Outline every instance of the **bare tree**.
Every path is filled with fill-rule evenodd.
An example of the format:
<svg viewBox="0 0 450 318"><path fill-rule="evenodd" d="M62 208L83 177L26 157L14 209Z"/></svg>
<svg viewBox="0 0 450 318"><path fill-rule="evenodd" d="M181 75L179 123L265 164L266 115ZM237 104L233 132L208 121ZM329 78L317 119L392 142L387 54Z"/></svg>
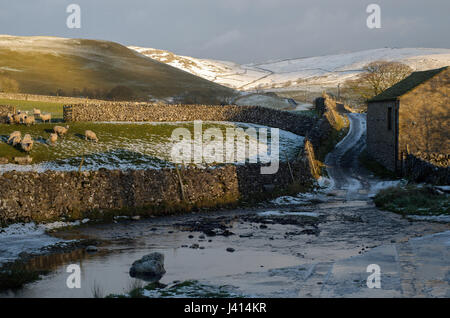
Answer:
<svg viewBox="0 0 450 318"><path fill-rule="evenodd" d="M365 66L362 73L355 79L349 80L345 83L345 92L351 91L354 95L355 93L359 101L366 101L375 96L409 76L413 70L407 65L399 62L375 61Z"/></svg>

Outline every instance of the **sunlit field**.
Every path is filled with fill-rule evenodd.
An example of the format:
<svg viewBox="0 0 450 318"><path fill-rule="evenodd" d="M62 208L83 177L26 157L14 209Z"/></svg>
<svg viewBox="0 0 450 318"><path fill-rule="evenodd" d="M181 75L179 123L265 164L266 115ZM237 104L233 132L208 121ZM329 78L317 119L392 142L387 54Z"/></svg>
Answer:
<svg viewBox="0 0 450 318"><path fill-rule="evenodd" d="M69 123L69 131L53 145L47 141L55 125L65 126L65 123L40 123L28 127L24 125L0 125L0 157L6 157L11 161L13 157L19 157L27 155L20 147L7 144L8 137L12 131L20 131L22 135L30 134L34 141L34 147L29 154L33 159L33 164L29 166L20 166L9 164L0 166L0 170L54 170L77 170L82 162L82 169L95 170L100 168L117 169L138 169L171 167L171 151L175 142L171 137L174 129L179 128L187 128L193 136L194 126L192 122L165 123L100 123L84 122L82 123ZM283 161L286 157L295 158L303 144L303 137L281 130L280 135L280 156ZM209 128L220 128L225 140L227 128L241 127L245 129L249 127L262 127L247 124L216 122L204 122L202 126L203 132ZM86 141L84 135L86 130L91 130L95 132L100 142ZM259 143L259 151L267 151L267 146Z"/></svg>

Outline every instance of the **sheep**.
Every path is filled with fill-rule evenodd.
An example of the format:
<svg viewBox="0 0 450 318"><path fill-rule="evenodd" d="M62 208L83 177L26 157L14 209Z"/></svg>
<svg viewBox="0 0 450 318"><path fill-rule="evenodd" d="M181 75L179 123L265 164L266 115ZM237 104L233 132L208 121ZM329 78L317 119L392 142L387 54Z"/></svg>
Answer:
<svg viewBox="0 0 450 318"><path fill-rule="evenodd" d="M23 123L28 126L30 125L34 125L35 123L35 118L32 116L25 116L23 120Z"/></svg>
<svg viewBox="0 0 450 318"><path fill-rule="evenodd" d="M21 142L21 132L19 131L13 131L15 132L11 133L8 139L7 143L12 145L15 146Z"/></svg>
<svg viewBox="0 0 450 318"><path fill-rule="evenodd" d="M19 144L21 143L21 137L13 137L13 139L12 139L10 144L14 147L15 147Z"/></svg>
<svg viewBox="0 0 450 318"><path fill-rule="evenodd" d="M88 140L92 140L96 142L98 142L98 139L96 135L93 131L89 130L86 130L85 133L85 138L86 142Z"/></svg>
<svg viewBox="0 0 450 318"><path fill-rule="evenodd" d="M53 144L57 142L58 138L58 134L56 133L51 133L49 139L48 138L48 143Z"/></svg>
<svg viewBox="0 0 450 318"><path fill-rule="evenodd" d="M18 114L13 114L12 117L12 123L16 124L20 124L21 122L21 116Z"/></svg>
<svg viewBox="0 0 450 318"><path fill-rule="evenodd" d="M8 140L9 143L9 139L13 139L12 138L17 136L21 137L21 132L19 131L15 131L11 133Z"/></svg>
<svg viewBox="0 0 450 318"><path fill-rule="evenodd" d="M65 135L68 131L69 127L68 125L65 127L59 126L55 126L53 129L54 132L61 136Z"/></svg>
<svg viewBox="0 0 450 318"><path fill-rule="evenodd" d="M53 116L49 113L47 114L43 114L41 112L40 116L40 119L45 123L47 120L50 124L52 117Z"/></svg>
<svg viewBox="0 0 450 318"><path fill-rule="evenodd" d="M19 164L31 164L32 162L32 158L28 155L24 157L14 157L13 159L14 163Z"/></svg>
<svg viewBox="0 0 450 318"><path fill-rule="evenodd" d="M29 134L26 134L22 140L21 143L21 148L26 152L30 152L32 150L34 142Z"/></svg>
<svg viewBox="0 0 450 318"><path fill-rule="evenodd" d="M40 117L41 113L41 111L39 109L33 108L33 115L36 117Z"/></svg>
<svg viewBox="0 0 450 318"><path fill-rule="evenodd" d="M20 109L17 113L19 119L19 123L24 123L25 116L26 117L28 116L28 112L27 111L25 112L21 112Z"/></svg>

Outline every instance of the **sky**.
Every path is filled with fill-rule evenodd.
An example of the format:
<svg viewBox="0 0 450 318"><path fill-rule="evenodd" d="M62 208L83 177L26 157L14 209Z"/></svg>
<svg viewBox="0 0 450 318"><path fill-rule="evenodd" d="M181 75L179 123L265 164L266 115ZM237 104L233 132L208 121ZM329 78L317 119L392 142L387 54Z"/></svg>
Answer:
<svg viewBox="0 0 450 318"><path fill-rule="evenodd" d="M324 55L385 47L411 47L450 48L450 20L448 16L450 9L450 0L275 0L47 0L0 0L0 34L19 35L41 35L109 40L123 44L164 49L183 55L232 61L240 63L260 62L270 60ZM69 15L66 11L68 4L78 4L81 9L81 28L67 28L66 21ZM378 4L381 10L381 28L368 29L366 20L370 14L365 11L371 3Z"/></svg>

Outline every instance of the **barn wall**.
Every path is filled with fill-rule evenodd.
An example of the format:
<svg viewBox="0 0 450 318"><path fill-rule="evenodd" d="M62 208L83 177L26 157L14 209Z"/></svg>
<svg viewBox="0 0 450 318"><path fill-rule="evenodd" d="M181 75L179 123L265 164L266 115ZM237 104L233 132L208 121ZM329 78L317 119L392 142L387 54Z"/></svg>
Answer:
<svg viewBox="0 0 450 318"><path fill-rule="evenodd" d="M410 154L423 153L430 154L437 153L446 155L450 153L450 70L445 70L429 80L423 83L404 95L400 97L399 120L399 150L404 152L408 149Z"/></svg>
<svg viewBox="0 0 450 318"><path fill-rule="evenodd" d="M384 102L373 102L369 103L367 113L367 150L370 156L388 169L392 171L396 170L396 158L395 154L396 150L396 136L395 117L396 101L386 101ZM392 107L391 130L388 130L388 124L387 120L388 116L388 108Z"/></svg>

